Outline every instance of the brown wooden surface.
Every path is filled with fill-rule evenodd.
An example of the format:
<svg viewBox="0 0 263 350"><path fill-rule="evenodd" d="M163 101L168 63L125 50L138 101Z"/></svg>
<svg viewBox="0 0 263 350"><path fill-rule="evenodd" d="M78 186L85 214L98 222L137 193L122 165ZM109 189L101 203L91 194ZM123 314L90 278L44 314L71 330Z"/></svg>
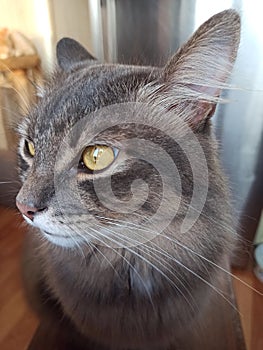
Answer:
<svg viewBox="0 0 263 350"><path fill-rule="evenodd" d="M263 296L258 293L263 294L263 283L258 280L251 271L252 271L252 265L245 270L239 270L235 269L233 272L235 276L245 282L252 287L258 291L259 293L253 291L239 281L234 278L234 285L236 293L236 298L240 313L240 317L242 324L245 338L248 350L263 350Z"/></svg>
<svg viewBox="0 0 263 350"><path fill-rule="evenodd" d="M38 322L36 318L29 309L25 301L21 285L20 270L20 254L22 241L25 229L25 226L21 226L21 221L20 216L16 211L4 208L0 208L0 350L26 350L32 336L36 329Z"/></svg>
<svg viewBox="0 0 263 350"><path fill-rule="evenodd" d="M0 71L4 72L5 71L15 70L20 69L31 69L39 66L40 64L40 59L38 55L23 55L25 56L11 57L4 59L0 59Z"/></svg>
<svg viewBox="0 0 263 350"><path fill-rule="evenodd" d="M0 350L23 350L27 349L29 343L38 326L38 322L36 318L28 308L25 302L22 290L19 272L19 262L22 242L25 229L25 225L21 225L21 220L18 214L13 210L0 208ZM263 320L263 297L257 294L247 287L243 285L238 281L234 281L239 309L242 315L241 318L248 350L263 350L263 334L262 330ZM263 284L260 283L249 270L241 271L236 270L234 274L263 293ZM52 350L47 345L47 341L44 337L43 350ZM45 334L46 330L45 327L37 330ZM56 331L54 337L57 337Z"/></svg>

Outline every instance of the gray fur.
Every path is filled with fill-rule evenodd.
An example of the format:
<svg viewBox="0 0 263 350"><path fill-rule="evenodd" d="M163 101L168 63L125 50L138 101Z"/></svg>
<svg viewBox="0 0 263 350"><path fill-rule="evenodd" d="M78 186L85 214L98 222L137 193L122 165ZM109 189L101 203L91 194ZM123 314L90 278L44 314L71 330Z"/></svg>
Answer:
<svg viewBox="0 0 263 350"><path fill-rule="evenodd" d="M189 41L175 54L163 69L156 68L90 63L90 57L79 44L67 39L59 44L57 52L59 66L46 86L38 105L32 109L19 128L21 139L19 151L20 172L23 185L17 197L18 201L39 208L47 208L42 215L51 229L56 226L59 234L73 237L72 246L68 248L52 243L37 227L28 233L24 269L27 293L32 306L43 317L52 317L56 323L65 316L71 326L83 335L83 349L153 349L179 348L180 339L189 336L189 329L196 327L200 316L214 292L211 285L216 288L220 269L214 265L223 266L223 261L228 260L234 239L233 222L229 203L227 186L218 161L216 144L211 133L209 120L232 68L238 48L240 27L239 17L235 11L229 10L217 15L202 25ZM153 167L137 159L128 160L124 157L124 166L113 172L111 182L114 195L121 200L128 200L131 196L130 186L134 180L143 178L149 185L149 197L138 213L124 214L110 211L97 200L93 185L93 176L86 175L78 181L78 188L70 187L65 189L64 198L73 198L76 191L80 192L82 200L76 207L71 207L70 202L58 203L54 186L54 170L57 157L62 158L61 167L68 170L67 157L76 165L81 153L74 141L65 146L68 151L60 156L58 152L62 140L75 123L85 117L90 128L100 121L92 119L92 113L106 106L125 102L144 102L154 110L150 117L166 131L173 131L183 138L184 132L175 121L180 118L189 124L203 148L209 171L209 182L207 199L200 217L187 234L181 232L180 227L190 202L193 189L191 167L180 147L163 132L149 126L119 125L101 134L101 139L110 144L123 145L126 139L137 137L150 140L166 151L177 165L182 183L182 199L176 216L163 233L144 244L131 248L118 248L112 249L93 238L95 227L91 227L86 220L86 212L90 211L99 218L101 233L110 229L125 236L129 234L129 230L136 229L158 209L162 192L161 178ZM34 141L36 152L33 160L27 155L24 146L24 138ZM78 235L86 237L88 244L78 241ZM167 202L167 211L172 211L175 204ZM102 179L108 177L106 172L99 175ZM171 188L171 192L176 196L177 188ZM189 144L188 151L194 152Z"/></svg>

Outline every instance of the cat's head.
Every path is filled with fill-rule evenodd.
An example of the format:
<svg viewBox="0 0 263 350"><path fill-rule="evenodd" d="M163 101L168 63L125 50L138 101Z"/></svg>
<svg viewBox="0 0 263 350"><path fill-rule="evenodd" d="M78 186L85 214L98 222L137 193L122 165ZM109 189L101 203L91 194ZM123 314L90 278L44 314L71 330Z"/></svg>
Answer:
<svg viewBox="0 0 263 350"><path fill-rule="evenodd" d="M198 223L207 230L199 216L205 210L206 215L215 215L215 204L212 198L218 198L218 207L223 207L224 197L223 183L218 168L210 131L210 119L231 71L237 53L240 31L239 17L235 11L229 10L214 16L198 29L185 45L181 47L164 68L159 68L104 64L100 64L79 44L71 39L62 39L57 46L58 68L43 91L39 102L25 118L19 128L21 136L18 155L21 178L23 185L17 197L17 206L28 223L40 229L42 234L48 241L60 246L75 247L87 244L101 244L113 246L125 246L143 244L166 230L173 232L179 240L187 230L191 233Z"/></svg>

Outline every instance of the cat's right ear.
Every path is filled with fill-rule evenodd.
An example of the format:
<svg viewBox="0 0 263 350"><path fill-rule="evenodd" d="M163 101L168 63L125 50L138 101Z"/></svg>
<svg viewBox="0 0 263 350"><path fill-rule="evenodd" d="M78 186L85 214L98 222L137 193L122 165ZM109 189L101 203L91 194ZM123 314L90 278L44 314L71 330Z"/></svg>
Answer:
<svg viewBox="0 0 263 350"><path fill-rule="evenodd" d="M238 14L235 10L230 9L217 14L201 25L193 35L177 52L169 61L164 68L158 81L154 84L150 84L142 89L138 95L140 100L150 102L158 105L169 111L173 111L191 126L195 130L201 130L203 125L206 125L206 122L214 113L217 102L221 102L220 95L223 89L228 88L227 80L232 70L237 54L240 37L240 18Z"/></svg>
<svg viewBox="0 0 263 350"><path fill-rule="evenodd" d="M80 64L86 61L88 64L92 64L96 62L95 58L81 45L75 40L70 38L62 38L57 44L56 50L56 54L59 67L63 70L67 72L69 72Z"/></svg>

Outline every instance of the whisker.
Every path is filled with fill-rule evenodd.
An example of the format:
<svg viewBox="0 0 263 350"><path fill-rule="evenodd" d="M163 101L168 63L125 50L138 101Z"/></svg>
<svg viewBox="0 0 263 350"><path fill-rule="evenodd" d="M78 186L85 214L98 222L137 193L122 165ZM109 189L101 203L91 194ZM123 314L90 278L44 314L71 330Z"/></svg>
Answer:
<svg viewBox="0 0 263 350"><path fill-rule="evenodd" d="M91 241L90 243L87 238L84 236L86 235L84 235L79 232L76 233L85 241L86 245L87 244L97 251L109 264L112 268L115 273L119 276L119 274L116 270L115 268L109 260L101 251L94 243L93 245ZM96 258L99 264L100 264L100 261L99 261L97 256L95 255Z"/></svg>
<svg viewBox="0 0 263 350"><path fill-rule="evenodd" d="M185 249L194 254L200 258L211 264L227 274L233 278L237 280L247 287L255 292L260 295L263 296L263 293L262 293L250 285L246 282L239 278L229 271L221 266L217 264L200 254L188 247L184 244L180 243L179 241L174 238L169 237L163 234L161 236L169 240ZM131 226L143 231L144 229L141 227L133 223L129 223ZM126 221L120 221L122 222L126 224L128 223ZM112 221L112 219L109 219L109 221ZM151 230L146 232L150 232L151 234Z"/></svg>
<svg viewBox="0 0 263 350"><path fill-rule="evenodd" d="M19 120L22 116L22 113L16 112L13 110L9 108L0 106L0 111L5 111L9 113L7 114L12 114L15 118L15 120ZM12 121L11 122L12 124Z"/></svg>
<svg viewBox="0 0 263 350"><path fill-rule="evenodd" d="M226 269L200 254L194 251L190 248L188 247L176 240L164 235L161 236L163 237L171 241L172 241L178 245L194 254L200 258L206 261L210 264L216 267L227 274L233 278L237 280L247 287L255 292L261 296L263 296L263 293L262 293L253 287L249 285L249 284L242 280Z"/></svg>
<svg viewBox="0 0 263 350"><path fill-rule="evenodd" d="M196 273L181 262L180 261L169 254L168 254L162 249L161 248L161 253L158 249L158 253L163 255L176 262L177 264L185 269L203 282L210 287L224 299L230 306L234 308L235 311L239 312L239 311L233 303L228 299L226 297L221 290L218 289L220 288L217 288L209 282ZM149 262L147 259L146 261L149 263ZM160 272L159 268L158 271L159 272ZM158 248L160 249L159 245ZM116 234L116 232L113 233ZM126 246L125 249L127 249ZM138 249L138 246L137 247Z"/></svg>
<svg viewBox="0 0 263 350"><path fill-rule="evenodd" d="M135 268L126 258L115 249L109 245L108 245L97 237L90 234L90 232L87 233L102 243L102 244L111 249L127 263L128 265L135 273L141 281L143 285L148 296L152 306L155 313L157 313L156 309L151 296L145 283L138 271ZM107 237L100 232L99 232L96 230L92 229L93 232L95 232L95 234L98 234L107 238L108 240L108 237ZM117 243L115 240L113 243Z"/></svg>
<svg viewBox="0 0 263 350"><path fill-rule="evenodd" d="M221 266L217 264L200 254L188 247L184 244L180 243L179 241L174 238L169 237L163 234L161 236L169 240L185 249L194 254L200 258L211 264L227 274L233 278L237 280L247 287L255 292L261 296L263 296L263 293L262 293L246 282L239 278L229 271ZM132 226L134 226L139 230L143 230L143 228L141 227L136 227L136 224L132 223L131 222ZM128 222L123 221L126 223Z"/></svg>
<svg viewBox="0 0 263 350"><path fill-rule="evenodd" d="M24 105L24 107L28 108L29 104L29 101L27 101L25 96L29 96L27 89L25 87L17 77L14 73L9 67L5 66L6 69L12 78L14 83L18 85L21 91L18 90L14 85L15 84L10 84L10 88L15 91L23 103ZM26 80L27 82L27 79Z"/></svg>
<svg viewBox="0 0 263 350"><path fill-rule="evenodd" d="M160 273L166 280L168 280L171 285L179 292L189 305L192 309L192 305L189 302L189 301L185 296L178 286L161 270L155 265L147 259L141 255L137 253L132 249L126 246L125 249L139 257L140 259L144 261L154 269ZM176 275L163 264L161 263L162 266L166 269L176 278L179 283L183 285L190 295L192 298L192 296L178 276ZM113 243L118 244L120 244L118 242L105 235L100 232L97 232L101 235L107 239L110 239ZM149 254L148 254L138 246L138 241L131 240L134 242L132 243L137 243L136 248L141 250L141 252L145 254L145 253L152 258L154 258ZM120 235L113 231L109 231L109 232L119 236L122 240L124 240L122 235ZM158 255L157 257L156 259L153 259L159 263L161 262L157 259L157 258L161 258Z"/></svg>
<svg viewBox="0 0 263 350"><path fill-rule="evenodd" d="M235 276L225 269L219 266L218 264L214 263L208 259L197 253L196 254L197 256L202 259L212 264L216 267L233 277L235 278ZM211 288L217 290L220 295L226 299L229 304L236 310L238 310L236 308L222 293L220 294L220 291L216 289L216 287L212 285L210 285ZM163 253L164 254L170 259L175 260L179 265L182 264L180 261L176 260L173 256L169 255L165 251L161 249ZM139 230L143 231L145 230L141 227L140 227L133 223L128 223L132 226L135 227ZM176 240L171 240L176 244L177 244L183 248L185 248L185 246ZM113 221L116 225L122 220L110 219L109 220L109 221ZM250 286L245 282L243 283L254 290L254 288ZM189 248L189 252L195 253L194 251ZM208 284L209 282L203 279L204 283ZM202 277L198 275L196 275L196 277L202 279ZM158 245L158 253L160 253L160 248ZM127 221L121 221L124 223L127 225ZM187 269L186 265L181 267L183 267ZM162 235L165 237L168 238L170 237ZM118 225L123 227L125 225ZM188 272L190 272L194 273L192 270ZM115 236L117 233L114 231ZM203 266L207 269L206 265ZM140 244L142 243L140 242L136 242ZM103 218L105 217L101 217L99 218Z"/></svg>

